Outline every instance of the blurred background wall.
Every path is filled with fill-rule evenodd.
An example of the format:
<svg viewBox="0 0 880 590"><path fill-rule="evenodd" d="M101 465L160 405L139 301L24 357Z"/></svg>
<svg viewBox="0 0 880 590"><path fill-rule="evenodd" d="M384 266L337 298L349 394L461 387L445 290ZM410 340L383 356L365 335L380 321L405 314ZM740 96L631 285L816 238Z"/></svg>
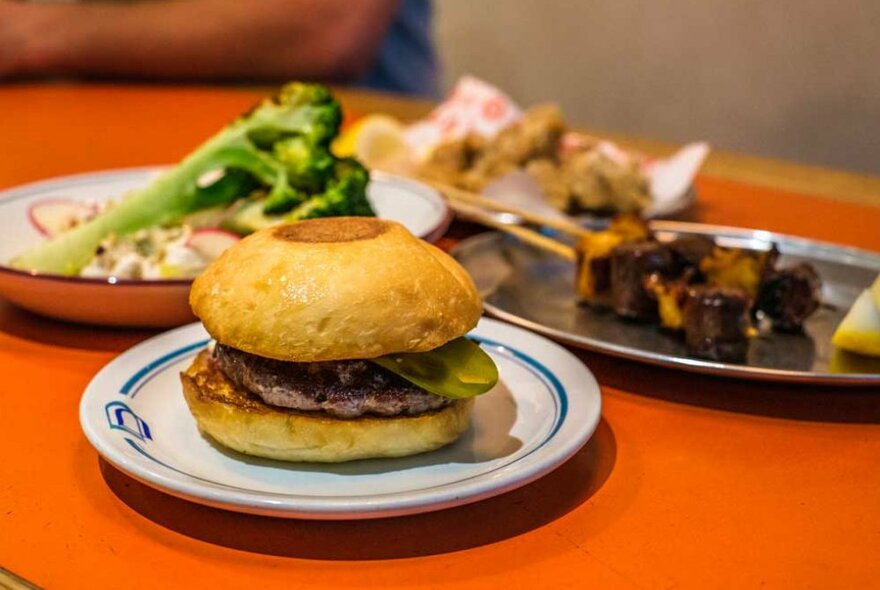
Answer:
<svg viewBox="0 0 880 590"><path fill-rule="evenodd" d="M734 0L668 0L664 2L603 0L437 0L437 38L445 68L446 89L461 75L469 72L496 84L524 105L549 100L558 101L572 123L593 130L607 130L678 142L704 138L720 148L880 174L880 0Z"/></svg>

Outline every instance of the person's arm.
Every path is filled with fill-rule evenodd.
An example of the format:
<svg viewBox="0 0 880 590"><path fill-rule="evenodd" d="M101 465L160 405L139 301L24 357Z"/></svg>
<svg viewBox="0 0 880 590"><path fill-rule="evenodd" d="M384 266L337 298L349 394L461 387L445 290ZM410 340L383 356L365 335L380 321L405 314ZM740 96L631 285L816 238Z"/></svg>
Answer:
<svg viewBox="0 0 880 590"><path fill-rule="evenodd" d="M370 67L398 5L399 0L163 0L128 3L104 2L49 4L0 0L0 76L62 74L177 79L278 79L294 77L343 81L357 78Z"/></svg>

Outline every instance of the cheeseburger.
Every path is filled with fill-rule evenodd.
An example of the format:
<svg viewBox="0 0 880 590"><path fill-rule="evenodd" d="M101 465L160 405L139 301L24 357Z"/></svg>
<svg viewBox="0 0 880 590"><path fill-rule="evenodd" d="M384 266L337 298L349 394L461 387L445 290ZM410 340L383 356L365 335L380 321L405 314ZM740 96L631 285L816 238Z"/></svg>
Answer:
<svg viewBox="0 0 880 590"><path fill-rule="evenodd" d="M497 380L497 369L488 355L464 335L475 326L481 314L481 302L471 278L449 255L418 239L397 223L373 218L320 218L261 230L230 248L195 280L189 297L192 308L216 343L200 353L181 377L186 401L201 431L225 446L250 455L290 461L336 462L367 458L404 456L429 451L455 441L468 427L474 396L490 390Z"/></svg>

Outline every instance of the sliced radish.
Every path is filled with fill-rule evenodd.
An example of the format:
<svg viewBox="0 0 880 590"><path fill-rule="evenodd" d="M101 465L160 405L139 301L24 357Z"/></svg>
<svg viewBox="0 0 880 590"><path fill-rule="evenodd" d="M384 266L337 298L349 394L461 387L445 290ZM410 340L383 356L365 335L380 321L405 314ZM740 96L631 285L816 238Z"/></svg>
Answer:
<svg viewBox="0 0 880 590"><path fill-rule="evenodd" d="M51 237L70 229L94 217L99 211L99 207L94 203L64 199L49 199L36 202L29 208L28 215L31 224L44 236Z"/></svg>
<svg viewBox="0 0 880 590"><path fill-rule="evenodd" d="M228 248L233 245L241 239L237 234L225 230L214 228L205 228L194 231L185 244L206 258L212 260L217 258Z"/></svg>

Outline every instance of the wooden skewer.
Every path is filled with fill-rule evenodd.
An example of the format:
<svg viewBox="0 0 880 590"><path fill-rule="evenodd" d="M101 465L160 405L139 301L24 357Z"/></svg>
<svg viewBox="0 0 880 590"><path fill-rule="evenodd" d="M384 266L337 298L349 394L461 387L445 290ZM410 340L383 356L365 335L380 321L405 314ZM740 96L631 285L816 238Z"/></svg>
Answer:
<svg viewBox="0 0 880 590"><path fill-rule="evenodd" d="M574 248L529 229L520 226L507 224L487 214L483 209L451 199L448 204L457 213L474 220L482 224L512 235L531 245L559 256L573 262L577 260L577 254Z"/></svg>
<svg viewBox="0 0 880 590"><path fill-rule="evenodd" d="M538 214L516 206L504 204L476 193L447 184L429 179L419 177L419 180L432 186L447 196L450 201L455 200L471 205L500 212L512 214L527 222L555 229L564 233L578 237L591 233L588 229L581 227L573 222L568 220Z"/></svg>
<svg viewBox="0 0 880 590"><path fill-rule="evenodd" d="M449 205L455 212L484 225L515 236L529 244L573 262L577 260L577 249L521 226L504 223L486 212L485 209L512 214L527 222L551 228L578 237L590 234L590 230L583 228L568 220L548 217L517 207L500 203L481 195L444 183L420 176L413 175L415 179L430 185L445 195Z"/></svg>
<svg viewBox="0 0 880 590"><path fill-rule="evenodd" d="M10 571L0 566L0 589L7 590L41 590L39 587L24 579Z"/></svg>

